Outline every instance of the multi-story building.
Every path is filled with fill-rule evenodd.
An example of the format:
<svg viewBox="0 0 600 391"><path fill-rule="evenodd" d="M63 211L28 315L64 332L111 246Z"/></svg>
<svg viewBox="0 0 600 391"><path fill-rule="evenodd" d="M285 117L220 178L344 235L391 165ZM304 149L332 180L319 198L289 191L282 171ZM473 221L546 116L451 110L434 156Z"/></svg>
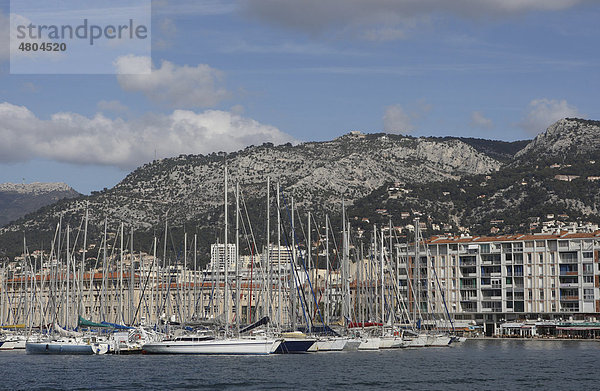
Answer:
<svg viewBox="0 0 600 391"><path fill-rule="evenodd" d="M225 256L227 255L227 271L235 270L235 265L237 253L235 244L227 244L227 252L226 254L225 248L225 244L211 244L211 261L207 267L210 271L216 268L220 271L225 271Z"/></svg>
<svg viewBox="0 0 600 391"><path fill-rule="evenodd" d="M491 333L495 324L516 319L577 319L594 318L600 314L600 271L599 266L600 230L592 233L572 233L564 232L524 235L508 235L493 237L468 236L452 237L439 236L429 239L419 253L419 262L414 262L415 249L408 248L404 273L404 283L401 275L400 285L406 286L409 277L415 288L413 292L421 292L421 309L443 314L447 310L456 319L473 320L486 326L486 333ZM416 282L417 263L421 266L421 283ZM410 292L406 295L412 300Z"/></svg>

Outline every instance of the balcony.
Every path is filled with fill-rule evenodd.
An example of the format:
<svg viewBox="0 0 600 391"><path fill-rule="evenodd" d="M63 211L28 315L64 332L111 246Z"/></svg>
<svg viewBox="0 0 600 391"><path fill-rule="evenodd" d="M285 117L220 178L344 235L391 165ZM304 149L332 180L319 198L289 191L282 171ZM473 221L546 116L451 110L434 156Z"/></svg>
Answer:
<svg viewBox="0 0 600 391"><path fill-rule="evenodd" d="M559 285L560 288L574 288L579 287L579 284L575 282L571 283L562 283L562 281Z"/></svg>
<svg viewBox="0 0 600 391"><path fill-rule="evenodd" d="M576 276L578 275L578 271L560 271L560 275L563 276Z"/></svg>
<svg viewBox="0 0 600 391"><path fill-rule="evenodd" d="M560 310L562 312L579 312L579 308L577 307L561 307Z"/></svg>
<svg viewBox="0 0 600 391"><path fill-rule="evenodd" d="M561 296L560 299L560 301L579 301L579 297L577 296Z"/></svg>

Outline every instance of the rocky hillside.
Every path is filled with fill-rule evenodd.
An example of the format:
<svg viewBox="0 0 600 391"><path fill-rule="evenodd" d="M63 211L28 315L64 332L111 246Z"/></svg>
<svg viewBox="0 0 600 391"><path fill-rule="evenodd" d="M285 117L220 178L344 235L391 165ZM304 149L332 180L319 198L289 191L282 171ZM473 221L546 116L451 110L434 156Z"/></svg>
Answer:
<svg viewBox="0 0 600 391"><path fill-rule="evenodd" d="M600 121L596 121L571 118L567 118L558 121L549 127L545 132L540 134L524 148L516 154L516 160L519 164L525 161L535 162L556 163L562 164L572 162L578 162L584 160L593 160L600 157Z"/></svg>
<svg viewBox="0 0 600 391"><path fill-rule="evenodd" d="M336 220L343 199L350 206L349 215L356 221L352 226L368 229L373 222L387 223L391 217L395 225L409 224L415 216L427 224L427 234L442 232L482 234L539 230L545 219L600 222L600 122L577 119L566 119L557 122L532 141L505 142L476 139L439 138L417 138L394 135L351 133L331 141L275 146L268 144L252 146L232 154L191 155L158 160L136 169L114 188L69 200L61 200L0 229L0 255L20 253L24 231L31 246L48 246L60 217L72 227L79 226L87 204L90 212L90 242L98 242L104 219L113 233L121 222L136 232L135 247L148 252L153 234L161 237L166 215L170 229L169 245L175 255L184 231L198 234L198 247L203 254L201 262L205 262L210 243L214 243L222 231L223 175L225 162L230 174L230 198L233 207L233 184L239 181L256 236L259 240L265 229L266 211L266 178L282 183L288 203L290 196L303 211L310 209L321 217L326 210Z"/></svg>
<svg viewBox="0 0 600 391"><path fill-rule="evenodd" d="M10 222L22 217L29 213L33 212L44 206L52 204L62 199L79 197L77 196L81 195L69 186L63 183L38 183L24 184L2 183L0 186L0 226L3 226Z"/></svg>
<svg viewBox="0 0 600 391"><path fill-rule="evenodd" d="M106 217L111 228L122 222L138 231L149 230L163 225L167 214L170 226L193 226L196 232L213 232L206 240L214 240L214 231L221 221L223 196L223 166L227 163L232 185L239 180L248 207L256 218L253 223L260 225L265 217L266 178L270 177L273 182L280 181L287 195L294 198L296 205L318 211L328 210L338 212L343 198L349 203L366 196L388 181L402 181L416 184L442 180L455 180L464 176L494 172L501 167L501 163L458 139L445 140L353 132L328 142L310 142L294 146L290 144L278 146L268 144L253 146L232 154L190 155L154 161L135 170L114 188L54 204L24 218L0 230L0 247L9 252L10 243L23 232L30 232L29 236L42 236L33 233L53 232L61 214L65 223L70 222L71 226L78 226L86 208L89 204L91 226L100 226Z"/></svg>
<svg viewBox="0 0 600 391"><path fill-rule="evenodd" d="M136 169L114 188L54 206L4 229L4 231L41 228L55 222L62 212L67 216L81 216L86 204L94 211L90 219L97 223L107 217L110 223L128 222L143 228L149 228L162 221L167 210L172 224L179 225L198 218L212 217L204 215L223 204L223 166L226 160L232 182L239 181L248 200L264 198L266 178L270 177L273 182L279 180L289 195L295 197L298 205L319 209L337 208L345 198L348 203L365 196L387 181L407 181L420 183L443 179L456 179L465 175L489 173L498 170L500 163L458 140L438 141L379 134L373 135L350 134L329 142L307 143L296 146L289 145L275 146L267 144L226 155L222 154L183 156L155 161Z"/></svg>
<svg viewBox="0 0 600 391"><path fill-rule="evenodd" d="M550 126L546 132L539 135L498 171L483 175L464 176L458 179L403 185L403 189L398 190L390 184L381 187L363 199L356 201L350 212L359 221L366 217L371 222L387 223L390 216L396 224L408 224L417 216L428 225L428 234L465 231L475 234L506 233L522 233L540 230L543 225L553 226L560 222L591 223L600 224L600 122L576 119L564 119Z"/></svg>

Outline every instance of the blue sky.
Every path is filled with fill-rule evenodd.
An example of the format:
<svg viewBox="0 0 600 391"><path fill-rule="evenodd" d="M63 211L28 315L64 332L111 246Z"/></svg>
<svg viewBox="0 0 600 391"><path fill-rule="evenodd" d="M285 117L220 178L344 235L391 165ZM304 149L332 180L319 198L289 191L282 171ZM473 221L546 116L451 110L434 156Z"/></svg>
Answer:
<svg viewBox="0 0 600 391"><path fill-rule="evenodd" d="M417 136L463 136L507 140L530 139L558 119L569 116L599 119L600 65L598 49L600 2L588 0L294 0L185 1L155 0L152 7L152 74L144 76L110 75L10 75L7 42L0 42L0 182L62 181L85 193L114 185L136 167L155 158L216 151L231 151L268 141L277 143L333 139L352 130L399 133ZM0 0L0 32L7 37L9 9L8 0ZM138 57L128 56L116 66L129 69Z"/></svg>

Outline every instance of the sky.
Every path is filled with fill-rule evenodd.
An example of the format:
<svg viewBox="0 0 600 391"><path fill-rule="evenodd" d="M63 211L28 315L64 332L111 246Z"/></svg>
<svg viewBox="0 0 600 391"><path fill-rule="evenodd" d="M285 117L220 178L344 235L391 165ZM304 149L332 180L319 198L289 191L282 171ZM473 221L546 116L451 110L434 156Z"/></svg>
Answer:
<svg viewBox="0 0 600 391"><path fill-rule="evenodd" d="M600 0L153 0L151 15L151 58L136 54L123 55L114 65L118 74L10 74L8 36L10 8L8 0L0 0L0 67L0 182L65 182L84 194L115 185L134 169L157 158L243 149L246 145L329 140L354 130L424 136L463 136L512 141L532 138L556 120L566 117L600 119L600 54L597 47L600 36ZM142 61L150 61L152 73L143 75L128 75Z"/></svg>

